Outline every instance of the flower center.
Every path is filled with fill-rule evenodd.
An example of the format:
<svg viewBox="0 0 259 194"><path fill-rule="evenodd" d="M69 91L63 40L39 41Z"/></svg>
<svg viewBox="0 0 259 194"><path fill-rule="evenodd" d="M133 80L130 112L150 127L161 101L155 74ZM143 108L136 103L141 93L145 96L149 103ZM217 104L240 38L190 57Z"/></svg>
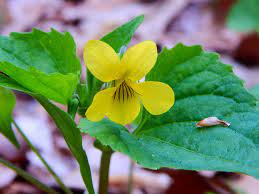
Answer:
<svg viewBox="0 0 259 194"><path fill-rule="evenodd" d="M127 81L123 81L117 88L113 96L113 100L115 101L115 100L120 102L124 102L132 98L133 96L134 98L135 93L133 89L125 82Z"/></svg>

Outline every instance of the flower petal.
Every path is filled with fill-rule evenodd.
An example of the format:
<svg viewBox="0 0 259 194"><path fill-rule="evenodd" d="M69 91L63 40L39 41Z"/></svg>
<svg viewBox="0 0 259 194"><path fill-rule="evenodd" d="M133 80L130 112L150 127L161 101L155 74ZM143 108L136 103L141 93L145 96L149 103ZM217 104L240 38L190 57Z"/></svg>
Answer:
<svg viewBox="0 0 259 194"><path fill-rule="evenodd" d="M130 123L134 121L134 120L138 115L140 111L140 102L137 96L131 96L133 97L124 101L113 100L112 104L111 104L109 112L107 116L111 120L122 125L125 125Z"/></svg>
<svg viewBox="0 0 259 194"><path fill-rule="evenodd" d="M156 44L152 41L144 41L134 46L129 48L124 55L121 62L122 66L126 66L127 68L127 75L126 73L127 78L133 81L135 81L139 80L145 76L153 67L155 64L157 57L157 49Z"/></svg>
<svg viewBox="0 0 259 194"><path fill-rule="evenodd" d="M96 40L91 40L86 43L84 50L84 60L86 64L87 67L94 76L100 80L104 82L109 82L116 79L119 79L122 73L122 69L120 65L120 61L119 57L113 49L113 48L106 43L102 41Z"/></svg>
<svg viewBox="0 0 259 194"><path fill-rule="evenodd" d="M86 118L89 120L94 122L102 120L109 110L112 102L112 97L116 89L114 86L113 88L109 88L101 91L96 94L91 105L90 106L87 110L86 113Z"/></svg>
<svg viewBox="0 0 259 194"><path fill-rule="evenodd" d="M94 98L92 103L86 112L86 118L91 121L96 122L101 120L106 116L111 120L117 123L124 125L131 123L138 115L140 111L140 102L137 96L133 96L129 99L122 101L114 100L113 97L117 87L112 87L114 88L109 88L101 91L96 94Z"/></svg>
<svg viewBox="0 0 259 194"><path fill-rule="evenodd" d="M171 87L168 85L161 82L149 81L137 84L131 84L132 88L138 93L139 93L139 97L141 98L143 104L147 111L154 115L158 115L167 112L173 105L175 100L174 93Z"/></svg>

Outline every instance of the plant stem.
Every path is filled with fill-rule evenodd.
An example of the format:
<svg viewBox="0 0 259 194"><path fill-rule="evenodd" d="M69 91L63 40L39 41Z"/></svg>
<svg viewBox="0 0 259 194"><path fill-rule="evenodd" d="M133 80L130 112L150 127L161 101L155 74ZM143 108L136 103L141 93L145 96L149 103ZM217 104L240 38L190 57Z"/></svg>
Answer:
<svg viewBox="0 0 259 194"><path fill-rule="evenodd" d="M52 103L47 99L44 97L39 95L33 94L32 96L42 105L49 114L53 120L63 136L70 150L76 159L80 167L80 169L81 175L86 186L89 194L94 194L95 192L94 191L92 179L90 167L87 155L82 146L82 136L76 125L76 124L68 114Z"/></svg>
<svg viewBox="0 0 259 194"><path fill-rule="evenodd" d="M142 114L142 119L140 123L136 129L134 130L132 134L138 136L139 132L141 131L143 126L146 122L149 116L149 115L145 109L144 110Z"/></svg>
<svg viewBox="0 0 259 194"><path fill-rule="evenodd" d="M133 182L133 177L134 165L135 165L134 161L131 160L130 163L129 171L128 178L128 194L131 194L132 190Z"/></svg>
<svg viewBox="0 0 259 194"><path fill-rule="evenodd" d="M17 173L19 175L29 182L33 184L43 191L47 192L45 193L53 194L57 194L57 192L49 187L32 176L25 171L20 168L17 167L8 161L3 159L4 158L0 158L0 164L1 164L11 169Z"/></svg>
<svg viewBox="0 0 259 194"><path fill-rule="evenodd" d="M100 167L99 180L99 194L107 194L109 182L109 173L110 163L112 152L113 151L107 150L102 150L101 163Z"/></svg>
<svg viewBox="0 0 259 194"><path fill-rule="evenodd" d="M68 106L67 112L71 117L74 121L78 108L79 104L79 100L78 100L77 96L73 96L70 100L69 98L68 104L67 108Z"/></svg>
<svg viewBox="0 0 259 194"><path fill-rule="evenodd" d="M14 124L18 131L26 142L33 152L35 153L45 166L46 168L49 172L54 178L58 184L64 191L67 194L72 194L72 191L71 191L66 187L62 181L50 166L47 162L38 151L30 141L27 137L22 130L14 120L13 119L13 124Z"/></svg>

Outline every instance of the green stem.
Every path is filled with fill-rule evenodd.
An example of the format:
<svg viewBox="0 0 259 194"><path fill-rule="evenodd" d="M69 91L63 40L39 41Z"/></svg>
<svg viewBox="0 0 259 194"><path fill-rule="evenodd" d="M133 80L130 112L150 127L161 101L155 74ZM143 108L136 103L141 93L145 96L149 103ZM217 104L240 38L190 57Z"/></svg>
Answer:
<svg viewBox="0 0 259 194"><path fill-rule="evenodd" d="M87 188L89 194L94 194L95 192L94 191L92 179L90 167L87 155L82 146L82 136L76 125L76 124L68 114L49 101L49 100L44 97L39 95L33 94L32 96L42 105L52 118L58 128L63 136L69 148L76 159L77 160L80 167L80 171L84 182Z"/></svg>
<svg viewBox="0 0 259 194"><path fill-rule="evenodd" d="M17 167L8 161L3 159L4 158L0 158L0 164L1 164L11 169L17 173L19 175L29 182L36 186L38 188L47 193L52 194L57 194L57 192L50 188L46 185L35 178L29 174L25 171Z"/></svg>
<svg viewBox="0 0 259 194"><path fill-rule="evenodd" d="M128 178L128 194L131 194L132 190L133 182L133 177L134 165L135 165L134 161L131 160L130 163L129 171Z"/></svg>
<svg viewBox="0 0 259 194"><path fill-rule="evenodd" d="M79 103L79 102L78 98L76 96L72 97L71 99L69 99L68 103L68 107L67 111L69 115L70 115L73 120L74 120L78 109Z"/></svg>
<svg viewBox="0 0 259 194"><path fill-rule="evenodd" d="M66 187L62 181L50 166L47 162L38 151L30 141L27 137L22 130L14 120L13 119L13 124L14 124L18 131L26 142L33 152L35 153L45 166L46 168L49 172L54 178L58 184L64 191L67 194L72 194L72 192Z"/></svg>
<svg viewBox="0 0 259 194"><path fill-rule="evenodd" d="M133 135L139 136L138 135L140 131L141 131L143 126L146 122L149 116L149 115L145 109L144 108L142 115L142 119L138 127L133 131Z"/></svg>
<svg viewBox="0 0 259 194"><path fill-rule="evenodd" d="M102 150L101 163L100 167L99 180L99 194L107 194L108 190L109 180L109 173L110 163L112 152L113 151Z"/></svg>

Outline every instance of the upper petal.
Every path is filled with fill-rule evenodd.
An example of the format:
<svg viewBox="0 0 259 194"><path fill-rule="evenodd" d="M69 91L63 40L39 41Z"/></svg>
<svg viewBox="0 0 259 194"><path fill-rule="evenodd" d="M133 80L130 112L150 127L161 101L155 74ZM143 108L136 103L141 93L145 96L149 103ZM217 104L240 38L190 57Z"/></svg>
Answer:
<svg viewBox="0 0 259 194"><path fill-rule="evenodd" d="M84 50L84 60L86 64L87 67L94 76L100 80L104 82L109 82L116 79L119 79L122 73L122 70L120 64L120 59L119 57L110 45L102 41L96 40L91 40L86 43Z"/></svg>
<svg viewBox="0 0 259 194"><path fill-rule="evenodd" d="M154 115L158 115L166 112L173 106L175 99L173 89L168 85L164 83L160 82L150 81L149 81L137 84L132 84L132 88L138 93L139 93L139 97L141 98L143 104L147 111Z"/></svg>
<svg viewBox="0 0 259 194"><path fill-rule="evenodd" d="M114 86L113 88L109 88L101 91L96 94L91 105L90 106L87 110L86 113L86 118L91 121L95 121L94 122L102 120L109 110L112 102L112 97L116 89Z"/></svg>
<svg viewBox="0 0 259 194"><path fill-rule="evenodd" d="M125 53L123 57L121 62L123 67L127 67L127 70L126 74L127 78L133 81L136 81L141 79L142 78L152 69L156 62L157 56L157 49L156 44L152 41L144 41L134 46L129 48Z"/></svg>

